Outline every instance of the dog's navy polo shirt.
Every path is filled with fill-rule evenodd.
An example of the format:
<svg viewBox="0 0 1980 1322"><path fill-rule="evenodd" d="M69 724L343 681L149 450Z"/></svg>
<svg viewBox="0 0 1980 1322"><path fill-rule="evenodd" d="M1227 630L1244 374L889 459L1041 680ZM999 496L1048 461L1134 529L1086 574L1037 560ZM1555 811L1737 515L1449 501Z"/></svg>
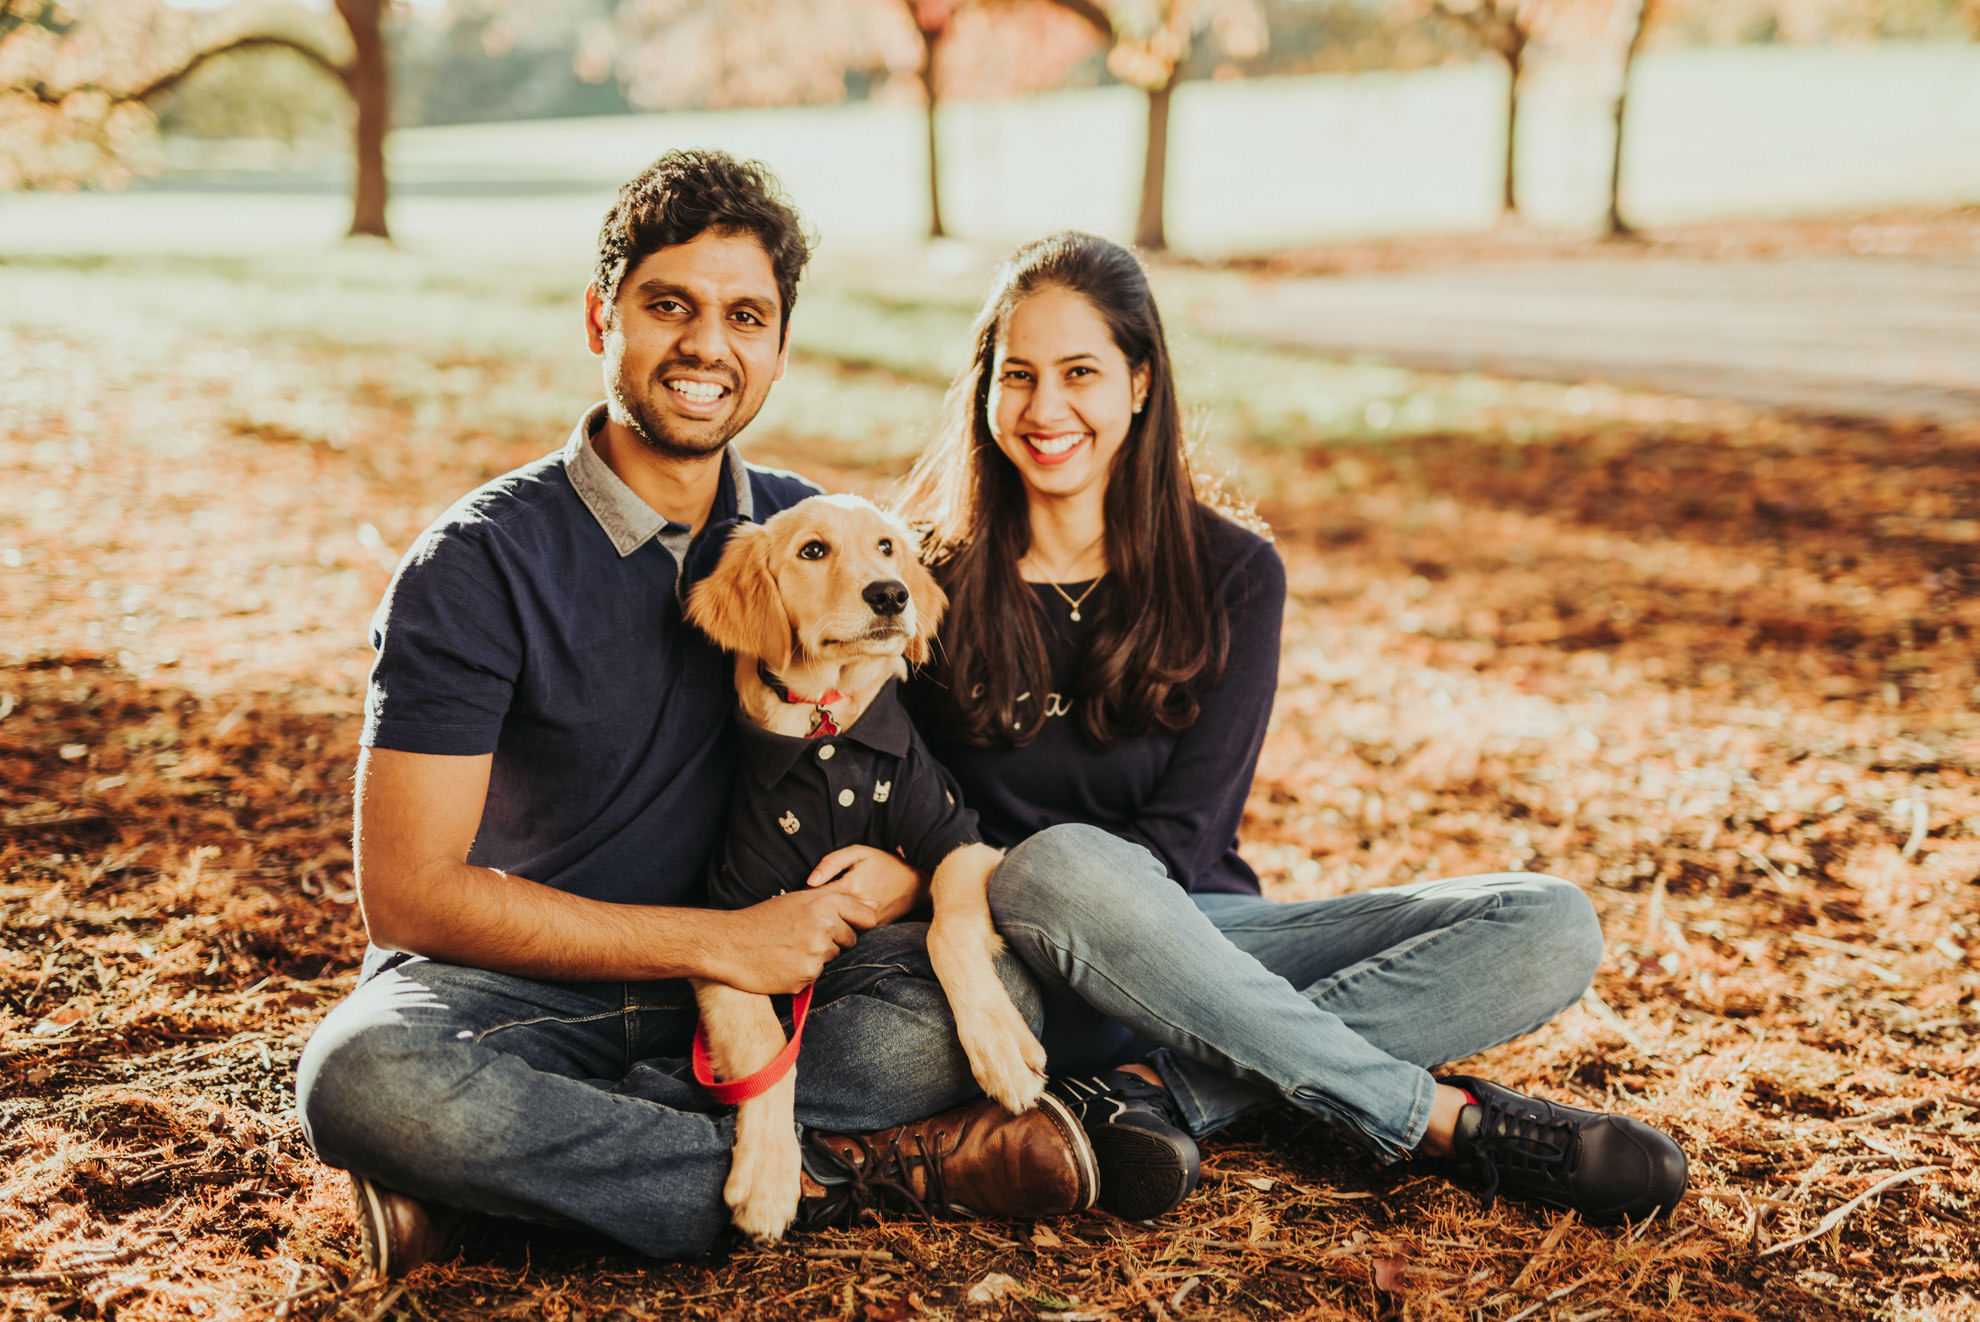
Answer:
<svg viewBox="0 0 1980 1322"><path fill-rule="evenodd" d="M371 625L374 649L362 742L369 747L448 755L494 754L486 807L468 860L596 900L653 904L700 904L707 863L724 820L736 756L730 713L735 702L730 661L683 618L686 590L713 565L735 523L762 519L818 491L802 478L745 464L733 448L708 523L690 545L687 526L667 521L628 489L590 445L605 416L602 403L589 411L561 450L490 482L459 501L422 534L402 563Z"/></svg>
<svg viewBox="0 0 1980 1322"><path fill-rule="evenodd" d="M891 679L854 723L836 735L806 739L762 730L737 712L745 772L736 782L732 820L710 875L710 900L724 907L742 907L800 887L819 860L834 849L858 843L897 852L926 876L957 847L981 840L975 814L961 803L954 778L929 754L900 701L899 682Z"/></svg>

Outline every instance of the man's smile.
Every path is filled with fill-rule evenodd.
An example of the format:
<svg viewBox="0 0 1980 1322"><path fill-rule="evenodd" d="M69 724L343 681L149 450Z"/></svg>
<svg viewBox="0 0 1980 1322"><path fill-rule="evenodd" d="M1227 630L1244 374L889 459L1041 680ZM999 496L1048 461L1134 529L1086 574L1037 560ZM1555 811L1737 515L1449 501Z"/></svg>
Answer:
<svg viewBox="0 0 1980 1322"><path fill-rule="evenodd" d="M686 377L672 377L664 380L662 384L674 401L683 411L693 414L711 414L731 393L730 387L719 382Z"/></svg>

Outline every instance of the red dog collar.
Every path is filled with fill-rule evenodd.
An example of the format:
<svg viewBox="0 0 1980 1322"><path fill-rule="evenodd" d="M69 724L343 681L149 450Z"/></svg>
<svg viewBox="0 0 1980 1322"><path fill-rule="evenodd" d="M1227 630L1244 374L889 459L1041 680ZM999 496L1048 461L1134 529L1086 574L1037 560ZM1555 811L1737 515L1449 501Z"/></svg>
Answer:
<svg viewBox="0 0 1980 1322"><path fill-rule="evenodd" d="M841 730L826 709L828 704L844 700L848 695L836 689L830 690L815 699L795 695L760 659L757 667L759 679L786 704L814 706L813 724L805 737L816 738L839 734Z"/></svg>

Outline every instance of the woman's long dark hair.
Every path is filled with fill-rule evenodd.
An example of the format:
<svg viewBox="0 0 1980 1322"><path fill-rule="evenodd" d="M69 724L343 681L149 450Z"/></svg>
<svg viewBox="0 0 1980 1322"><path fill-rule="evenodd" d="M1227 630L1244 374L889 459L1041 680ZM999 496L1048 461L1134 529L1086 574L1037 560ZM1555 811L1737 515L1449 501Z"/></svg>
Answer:
<svg viewBox="0 0 1980 1322"><path fill-rule="evenodd" d="M895 506L931 528L925 552L951 599L933 669L948 691L949 717L960 734L975 743L1026 744L1038 734L1051 676L1032 591L1017 568L1032 539L1021 475L993 440L988 410L998 340L1013 308L1042 289L1062 288L1083 296L1103 318L1131 370L1147 369L1148 390L1108 474L1104 508L1109 588L1098 598L1092 633L1076 679L1076 710L1086 739L1100 747L1156 727L1181 731L1198 717L1197 692L1221 675L1228 647L1228 620L1208 562L1206 524L1216 516L1198 502L1187 460L1168 347L1147 275L1134 255L1111 241L1064 231L1022 247L1002 264L973 329L974 357L949 388L942 432L905 480Z"/></svg>

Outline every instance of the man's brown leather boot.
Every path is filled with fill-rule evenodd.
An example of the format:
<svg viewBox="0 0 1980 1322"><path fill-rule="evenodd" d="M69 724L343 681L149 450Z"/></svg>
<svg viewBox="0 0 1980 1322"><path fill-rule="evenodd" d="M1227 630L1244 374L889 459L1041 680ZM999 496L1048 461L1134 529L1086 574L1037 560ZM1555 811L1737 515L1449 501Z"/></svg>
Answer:
<svg viewBox="0 0 1980 1322"><path fill-rule="evenodd" d="M453 1208L425 1203L387 1189L363 1177L351 1173L352 1197L359 1226L363 1259L372 1276L380 1280L401 1277L419 1265L441 1258L457 1247L465 1221L464 1214Z"/></svg>
<svg viewBox="0 0 1980 1322"><path fill-rule="evenodd" d="M987 1097L925 1120L863 1135L806 1134L805 1172L824 1189L814 1195L810 1179L795 1224L798 1229L813 1230L849 1224L863 1213L877 1210L1022 1219L1059 1215L1092 1207L1098 1190L1095 1157L1082 1127L1059 1099L1047 1093L1030 1112L1015 1116Z"/></svg>

